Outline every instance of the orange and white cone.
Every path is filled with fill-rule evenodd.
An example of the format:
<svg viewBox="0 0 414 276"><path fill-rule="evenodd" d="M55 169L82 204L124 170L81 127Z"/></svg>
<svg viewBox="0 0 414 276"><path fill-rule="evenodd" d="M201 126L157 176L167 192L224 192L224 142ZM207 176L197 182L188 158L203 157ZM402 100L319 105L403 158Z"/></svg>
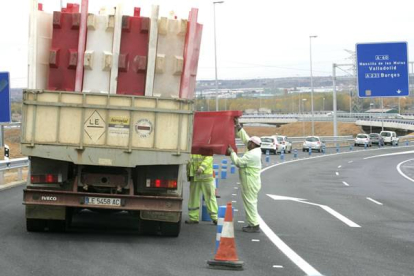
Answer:
<svg viewBox="0 0 414 276"><path fill-rule="evenodd" d="M216 254L214 260L207 261L208 265L212 268L219 269L243 270L243 266L244 262L239 260L237 255L234 234L233 214L231 201L227 205L223 226L219 246Z"/></svg>

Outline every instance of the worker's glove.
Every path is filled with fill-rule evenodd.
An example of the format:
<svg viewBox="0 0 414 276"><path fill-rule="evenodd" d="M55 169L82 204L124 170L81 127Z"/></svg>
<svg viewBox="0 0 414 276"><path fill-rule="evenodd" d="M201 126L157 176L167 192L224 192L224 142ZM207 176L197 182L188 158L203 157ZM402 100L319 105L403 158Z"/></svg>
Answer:
<svg viewBox="0 0 414 276"><path fill-rule="evenodd" d="M197 175L201 175L203 173L203 169L201 168L199 168L196 173Z"/></svg>
<svg viewBox="0 0 414 276"><path fill-rule="evenodd" d="M229 144L227 151L230 156L231 154L232 153L235 151L233 149Z"/></svg>
<svg viewBox="0 0 414 276"><path fill-rule="evenodd" d="M234 118L234 123L237 130L238 131L240 131L242 129L242 125L240 123L238 118Z"/></svg>

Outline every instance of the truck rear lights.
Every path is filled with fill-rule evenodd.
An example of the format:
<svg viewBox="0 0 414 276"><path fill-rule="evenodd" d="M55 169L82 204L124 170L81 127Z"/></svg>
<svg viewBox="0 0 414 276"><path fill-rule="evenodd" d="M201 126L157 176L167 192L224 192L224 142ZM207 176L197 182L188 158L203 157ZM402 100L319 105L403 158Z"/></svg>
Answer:
<svg viewBox="0 0 414 276"><path fill-rule="evenodd" d="M171 180L153 179L147 179L146 182L146 187L149 188L155 188L172 189L177 189L177 180Z"/></svg>
<svg viewBox="0 0 414 276"><path fill-rule="evenodd" d="M50 174L45 174L43 175L31 175L31 183L34 184L39 184L44 183L53 184L60 183L61 181L61 177L58 176L60 175Z"/></svg>

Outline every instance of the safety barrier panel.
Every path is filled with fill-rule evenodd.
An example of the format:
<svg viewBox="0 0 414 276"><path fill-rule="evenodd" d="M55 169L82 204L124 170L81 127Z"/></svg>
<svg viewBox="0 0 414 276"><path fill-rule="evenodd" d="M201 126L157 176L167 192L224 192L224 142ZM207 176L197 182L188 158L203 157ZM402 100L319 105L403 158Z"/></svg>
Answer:
<svg viewBox="0 0 414 276"><path fill-rule="evenodd" d="M191 9L189 17L188 28L186 38L184 53L184 68L183 73L181 77L180 98L186 98L191 99L194 97L194 93L196 84L196 78L198 65L198 61L200 52L201 40L203 26L197 23L198 9Z"/></svg>
<svg viewBox="0 0 414 276"><path fill-rule="evenodd" d="M122 31L120 51L118 69L119 67L118 75L117 94L138 95L145 96L145 86L147 66L148 47L149 39L149 17L140 17L140 8L134 8L134 16L123 16L122 21Z"/></svg>
<svg viewBox="0 0 414 276"><path fill-rule="evenodd" d="M63 8L61 12L54 11L53 16L53 26L52 45L50 50L49 61L50 69L48 83L48 90L71 91L75 91L76 70L77 62L79 35L80 21L79 4L67 4L67 8Z"/></svg>
<svg viewBox="0 0 414 276"><path fill-rule="evenodd" d="M150 23L149 40L148 51L147 74L146 79L145 96L153 96L154 83L157 52L158 36L158 25L159 5L153 5L151 14Z"/></svg>
<svg viewBox="0 0 414 276"><path fill-rule="evenodd" d="M46 89L49 72L49 54L51 46L53 27L53 19L52 14L47 13L42 10L43 8L42 4L38 4L37 1L32 1L32 8L30 18L30 20L36 24L30 24L29 33L29 72L28 88L37 89Z"/></svg>
<svg viewBox="0 0 414 276"><path fill-rule="evenodd" d="M169 97L178 98L180 91L181 77L183 70L184 60L183 56L185 37L187 30L187 20L167 19L165 16L158 20L158 41L156 61L154 80L153 96L162 97Z"/></svg>
<svg viewBox="0 0 414 276"><path fill-rule="evenodd" d="M107 15L105 9L102 8L99 15L89 14L87 22L88 31L87 36L87 42L84 60L84 69L83 92L96 92L109 93L110 89L110 79L113 56L112 52L113 48L113 40L115 21L115 16L112 14Z"/></svg>

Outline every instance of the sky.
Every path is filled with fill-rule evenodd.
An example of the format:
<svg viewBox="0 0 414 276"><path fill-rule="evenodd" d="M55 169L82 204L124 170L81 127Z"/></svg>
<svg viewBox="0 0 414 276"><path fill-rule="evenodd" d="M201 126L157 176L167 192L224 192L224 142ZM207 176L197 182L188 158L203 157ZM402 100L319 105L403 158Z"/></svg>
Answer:
<svg viewBox="0 0 414 276"><path fill-rule="evenodd" d="M332 63L351 64L350 55L346 50L355 51L355 43L408 41L409 55L414 52L414 0L301 0L224 0L223 4L216 4L217 57L218 79L245 79L262 78L303 77L310 76L310 36L318 36L312 39L312 63L314 76L332 76ZM0 71L10 71L12 87L27 87L27 62L29 11L29 0L4 1L0 13ZM215 78L214 61L214 37L213 0L126 0L125 14L132 15L134 5L142 8L141 16L149 16L153 4L160 5L160 16L167 16L172 9L179 18L187 18L191 7L199 8L199 22L204 25L197 80L211 80ZM80 3L80 0L43 0L44 10L48 12L59 9L61 3ZM89 12L97 13L101 6L115 6L118 0L90 0Z"/></svg>

